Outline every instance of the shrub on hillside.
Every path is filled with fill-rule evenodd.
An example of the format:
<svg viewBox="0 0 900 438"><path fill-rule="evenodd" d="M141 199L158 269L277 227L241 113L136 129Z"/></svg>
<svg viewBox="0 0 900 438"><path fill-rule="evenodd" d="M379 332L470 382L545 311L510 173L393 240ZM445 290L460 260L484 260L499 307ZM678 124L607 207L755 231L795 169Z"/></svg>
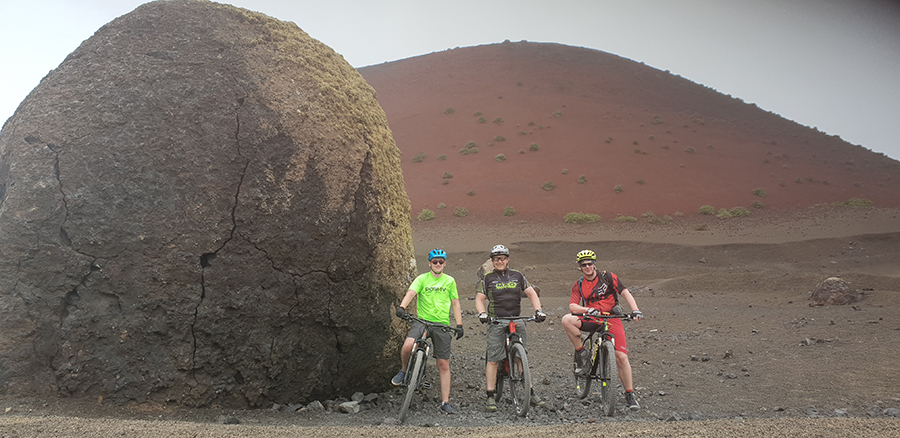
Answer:
<svg viewBox="0 0 900 438"><path fill-rule="evenodd" d="M447 159L447 155L446 154L442 154L437 157L437 158L439 161L443 161Z"/></svg>
<svg viewBox="0 0 900 438"><path fill-rule="evenodd" d="M690 147L689 147L684 151L689 154L694 154L695 152L694 148Z"/></svg>
<svg viewBox="0 0 900 438"><path fill-rule="evenodd" d="M764 204L761 202L757 200L758 201L754 201L751 205L752 208L760 209L764 208Z"/></svg>
<svg viewBox="0 0 900 438"><path fill-rule="evenodd" d="M420 151L412 158L412 162L415 163L419 163L425 160L426 155L425 153Z"/></svg>
<svg viewBox="0 0 900 438"><path fill-rule="evenodd" d="M616 185L614 188L614 192L616 193L620 193L624 191L623 187L620 185Z"/></svg>
<svg viewBox="0 0 900 438"><path fill-rule="evenodd" d="M475 191L473 190L471 190L467 192L468 197L469 196L473 196L475 195Z"/></svg>
<svg viewBox="0 0 900 438"><path fill-rule="evenodd" d="M532 143L529 148L530 151L534 152L539 150L539 145L536 143Z"/></svg>
<svg viewBox="0 0 900 438"><path fill-rule="evenodd" d="M764 198L768 195L767 194L763 189L759 188L756 188L751 192L755 195Z"/></svg>
<svg viewBox="0 0 900 438"><path fill-rule="evenodd" d="M443 203L441 203L437 205L437 209L442 209L446 208L446 204L442 202Z"/></svg>
<svg viewBox="0 0 900 438"><path fill-rule="evenodd" d="M568 170L566 169L562 169L561 173L564 175L568 173Z"/></svg>
<svg viewBox="0 0 900 438"><path fill-rule="evenodd" d="M503 214L505 216L514 216L516 213L515 209L513 207L509 206L505 208Z"/></svg>
<svg viewBox="0 0 900 438"><path fill-rule="evenodd" d="M729 212L731 216L736 217L741 217L750 216L750 212L747 208L741 207L733 207Z"/></svg>
<svg viewBox="0 0 900 438"><path fill-rule="evenodd" d="M483 117L480 117L477 121L477 123L482 124L483 124L487 123L487 119Z"/></svg>
<svg viewBox="0 0 900 438"><path fill-rule="evenodd" d="M586 183L587 180L585 175L583 174L581 175L580 175L577 181L579 184L583 184Z"/></svg>
<svg viewBox="0 0 900 438"><path fill-rule="evenodd" d="M565 215L564 220L565 223L581 224L582 223L594 223L600 221L601 217L595 214L577 213L573 212Z"/></svg>
<svg viewBox="0 0 900 438"><path fill-rule="evenodd" d="M699 208L699 214L704 215L713 215L717 212L716 211L714 207L710 205L704 205Z"/></svg>
<svg viewBox="0 0 900 438"><path fill-rule="evenodd" d="M470 141L466 143L466 144L460 151L461 154L465 155L478 153L479 151L477 144L473 141Z"/></svg>
<svg viewBox="0 0 900 438"><path fill-rule="evenodd" d="M462 207L455 207L454 211L454 215L458 217L464 217L468 215L468 211L466 208Z"/></svg>
<svg viewBox="0 0 900 438"><path fill-rule="evenodd" d="M555 184L549 180L542 185L542 188L546 191L551 191L555 188Z"/></svg>
<svg viewBox="0 0 900 438"><path fill-rule="evenodd" d="M503 154L499 154L495 156L495 160L499 162L505 161L506 159L505 155Z"/></svg>
<svg viewBox="0 0 900 438"><path fill-rule="evenodd" d="M503 122L504 120L500 117L498 115L493 121L493 123L498 124L504 123Z"/></svg>
<svg viewBox="0 0 900 438"><path fill-rule="evenodd" d="M494 138L495 141L500 142L504 141L506 140L504 136L497 134Z"/></svg>
<svg viewBox="0 0 900 438"><path fill-rule="evenodd" d="M453 114L455 111L453 107L449 107L443 112L446 114Z"/></svg>
<svg viewBox="0 0 900 438"><path fill-rule="evenodd" d="M619 215L621 216L616 217L615 221L620 223L637 222L637 218L636 218L632 216L625 216Z"/></svg>
<svg viewBox="0 0 900 438"><path fill-rule="evenodd" d="M722 219L727 219L732 217L732 216L728 210L724 208L721 208L716 215L717 218Z"/></svg>
<svg viewBox="0 0 900 438"><path fill-rule="evenodd" d="M420 221L424 221L431 220L435 218L436 218L436 213L432 210L427 209L423 209L421 213L418 215L417 219Z"/></svg>
<svg viewBox="0 0 900 438"><path fill-rule="evenodd" d="M453 177L453 174L450 172L444 172L442 176L444 179L448 179Z"/></svg>

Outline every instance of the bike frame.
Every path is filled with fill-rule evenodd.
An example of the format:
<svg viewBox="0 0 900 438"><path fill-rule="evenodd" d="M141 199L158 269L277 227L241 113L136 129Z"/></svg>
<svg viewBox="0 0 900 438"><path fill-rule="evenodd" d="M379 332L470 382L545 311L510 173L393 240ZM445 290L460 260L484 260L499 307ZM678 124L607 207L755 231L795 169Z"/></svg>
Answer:
<svg viewBox="0 0 900 438"><path fill-rule="evenodd" d="M516 330L517 322L525 323L535 321L534 317L527 318L521 317L493 317L489 322L492 324L501 324L505 321L507 322L506 333L506 343L505 347L506 357L498 363L496 389L495 399L500 401L504 380L509 380L511 394L517 404L517 415L524 417L527 414L531 387L530 371L526 370L524 378L519 376L514 376L510 374L511 363L515 360L513 352L515 350L513 346L517 344L521 345L522 351L526 356L520 359L522 369L527 367L527 350ZM516 382L522 381L524 379L523 387L521 390L528 391L527 396L521 403L516 398L514 387Z"/></svg>

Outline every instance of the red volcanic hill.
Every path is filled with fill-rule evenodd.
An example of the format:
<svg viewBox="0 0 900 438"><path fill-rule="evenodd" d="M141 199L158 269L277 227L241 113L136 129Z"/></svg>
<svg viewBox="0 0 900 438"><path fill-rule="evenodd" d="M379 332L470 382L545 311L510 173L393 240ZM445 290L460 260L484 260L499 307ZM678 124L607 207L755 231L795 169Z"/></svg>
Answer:
<svg viewBox="0 0 900 438"><path fill-rule="evenodd" d="M415 218L425 207L449 218L455 207L465 207L471 217L483 220L560 220L569 212L595 213L608 220L618 215L637 216L650 210L658 215L695 214L703 204L718 208L750 207L757 200L768 210L866 198L883 207L900 207L900 162L796 123L683 78L602 51L547 43L505 43L450 50L358 69L375 89L402 155L405 182ZM504 208L513 207L517 215L504 219ZM478 152L465 154L468 145L474 144ZM544 190L545 182L552 182L554 189ZM435 209L442 202L446 210Z"/></svg>

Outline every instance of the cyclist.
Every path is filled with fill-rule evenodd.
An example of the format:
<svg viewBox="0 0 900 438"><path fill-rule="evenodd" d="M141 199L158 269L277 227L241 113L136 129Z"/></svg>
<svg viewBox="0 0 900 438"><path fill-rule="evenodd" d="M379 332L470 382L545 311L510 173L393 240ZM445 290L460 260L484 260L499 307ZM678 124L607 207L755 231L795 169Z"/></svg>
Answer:
<svg viewBox="0 0 900 438"><path fill-rule="evenodd" d="M632 314L635 320L641 319L642 315L632 294L619 280L615 274L606 271L598 272L596 266L596 254L590 250L584 250L577 253L576 260L583 275L572 287L569 308L570 312L597 315L604 313L623 313L618 303L619 295L625 300L632 309ZM609 329L615 338L616 361L619 377L626 392L626 406L632 410L639 410L640 406L635 399L631 366L627 354L627 345L623 325L620 319L609 319ZM576 373L589 373L590 361L589 352L582 347L581 330L588 331L597 327L596 323L582 320L582 318L568 313L561 320L567 335L575 349Z"/></svg>
<svg viewBox="0 0 900 438"><path fill-rule="evenodd" d="M449 325L449 315L452 307L457 329L456 340L460 339L463 335L461 312L456 282L453 277L442 272L446 268L447 254L443 249L434 249L428 253L430 272L419 275L412 283L396 311L396 315L402 318L406 313L406 306L418 295L417 304L418 317L427 321ZM428 334L432 339L437 367L439 371L442 401L440 408L443 413L452 414L453 410L449 403L451 374L449 364L451 348L452 333L433 330ZM422 323L413 323L409 333L401 349L401 369L391 382L394 386L402 385L415 340L426 330Z"/></svg>
<svg viewBox="0 0 900 438"><path fill-rule="evenodd" d="M541 309L541 302L535 290L528 282L521 272L508 268L509 258L509 249L503 245L495 245L490 254L493 270L485 275L479 283L475 304L481 322L486 323L493 317L519 317L521 308L521 297L523 293L528 297L535 311L535 320L540 323L546 319L546 315ZM487 330L486 375L486 411L496 411L495 393L498 363L506 357L506 324L489 324ZM520 336L523 345L527 345L525 323L516 322L516 331ZM542 406L544 403L531 388L531 405Z"/></svg>

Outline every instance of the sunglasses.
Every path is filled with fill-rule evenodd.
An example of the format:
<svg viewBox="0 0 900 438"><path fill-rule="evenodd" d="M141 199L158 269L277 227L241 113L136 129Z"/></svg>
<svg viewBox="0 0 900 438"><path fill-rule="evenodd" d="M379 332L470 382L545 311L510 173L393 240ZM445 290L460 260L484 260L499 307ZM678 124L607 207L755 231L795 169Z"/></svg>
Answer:
<svg viewBox="0 0 900 438"><path fill-rule="evenodd" d="M580 263L579 266L582 267L592 266L596 263L592 262L582 262L584 263Z"/></svg>
<svg viewBox="0 0 900 438"><path fill-rule="evenodd" d="M508 260L508 257L506 256L497 256L493 258L492 257L492 261L503 261Z"/></svg>
<svg viewBox="0 0 900 438"><path fill-rule="evenodd" d="M433 260L429 263L436 265L441 265L445 264L445 260L437 259Z"/></svg>

